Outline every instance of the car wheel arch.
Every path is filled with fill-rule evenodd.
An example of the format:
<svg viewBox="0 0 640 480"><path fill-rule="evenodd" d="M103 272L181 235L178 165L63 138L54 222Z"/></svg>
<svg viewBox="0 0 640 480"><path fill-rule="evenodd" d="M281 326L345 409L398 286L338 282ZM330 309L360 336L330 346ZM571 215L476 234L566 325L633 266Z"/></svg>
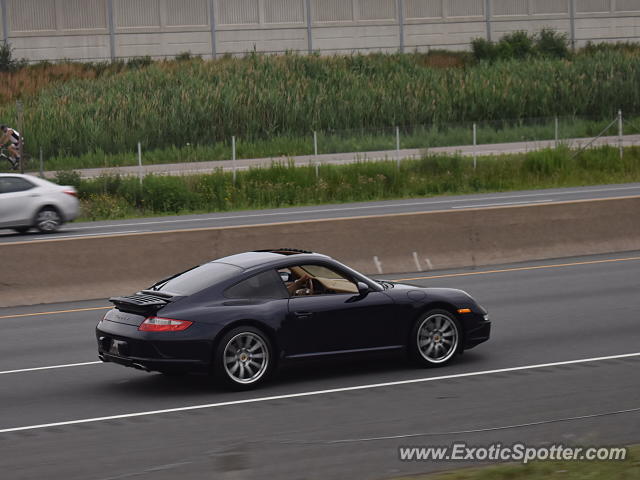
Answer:
<svg viewBox="0 0 640 480"><path fill-rule="evenodd" d="M36 224L35 223L37 216L41 211L49 209L54 210L60 217L63 224L65 222L63 214L61 210L57 205L49 203L45 204L39 205L34 209L34 212L32 216L32 224Z"/></svg>
<svg viewBox="0 0 640 480"><path fill-rule="evenodd" d="M451 314L458 322L461 328L459 333L460 337L460 341L457 349L458 353L462 353L464 349L465 334L464 325L456 311L457 309L452 304L442 301L434 301L426 304L420 308L411 325L410 332L412 332L415 325L421 318L426 313L433 310L444 310ZM411 340L411 333L409 333L408 345Z"/></svg>
<svg viewBox="0 0 640 480"><path fill-rule="evenodd" d="M225 326L217 333L212 345L212 349L211 353L213 358L215 354L222 338L226 335L226 333L238 327L249 326L257 329L266 335L272 347L274 354L273 358L274 364L277 364L280 352L275 332L272 328L259 321L250 319L243 319L234 321Z"/></svg>

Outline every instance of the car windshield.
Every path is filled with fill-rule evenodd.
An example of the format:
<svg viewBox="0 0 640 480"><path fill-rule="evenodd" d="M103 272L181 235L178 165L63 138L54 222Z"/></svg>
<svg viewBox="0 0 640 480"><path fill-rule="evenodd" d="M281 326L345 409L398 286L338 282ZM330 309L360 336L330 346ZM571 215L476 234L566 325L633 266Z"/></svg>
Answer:
<svg viewBox="0 0 640 480"><path fill-rule="evenodd" d="M197 267L158 283L152 287L153 290L162 291L176 295L184 296L196 293L215 284L229 279L243 271L242 268L233 265L222 263L212 262Z"/></svg>

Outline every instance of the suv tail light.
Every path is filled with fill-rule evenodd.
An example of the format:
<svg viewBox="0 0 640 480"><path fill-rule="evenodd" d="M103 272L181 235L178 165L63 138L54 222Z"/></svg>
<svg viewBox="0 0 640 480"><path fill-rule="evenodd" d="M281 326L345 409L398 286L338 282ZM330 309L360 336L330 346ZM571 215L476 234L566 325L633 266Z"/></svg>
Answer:
<svg viewBox="0 0 640 480"><path fill-rule="evenodd" d="M63 194L64 193L77 198L78 196L78 194L76 190L66 189L68 190L63 190Z"/></svg>
<svg viewBox="0 0 640 480"><path fill-rule="evenodd" d="M139 331L156 332L162 332L181 331L185 330L191 326L194 322L188 321L156 317L147 317L143 323L138 328Z"/></svg>

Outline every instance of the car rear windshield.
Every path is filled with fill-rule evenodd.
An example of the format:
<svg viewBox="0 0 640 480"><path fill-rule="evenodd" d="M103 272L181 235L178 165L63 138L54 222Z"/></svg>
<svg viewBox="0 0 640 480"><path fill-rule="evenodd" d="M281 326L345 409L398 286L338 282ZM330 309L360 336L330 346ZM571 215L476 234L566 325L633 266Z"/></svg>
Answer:
<svg viewBox="0 0 640 480"><path fill-rule="evenodd" d="M156 286L152 289L166 292L175 295L191 295L211 286L229 279L242 272L242 268L232 265L223 263L211 262L187 271Z"/></svg>

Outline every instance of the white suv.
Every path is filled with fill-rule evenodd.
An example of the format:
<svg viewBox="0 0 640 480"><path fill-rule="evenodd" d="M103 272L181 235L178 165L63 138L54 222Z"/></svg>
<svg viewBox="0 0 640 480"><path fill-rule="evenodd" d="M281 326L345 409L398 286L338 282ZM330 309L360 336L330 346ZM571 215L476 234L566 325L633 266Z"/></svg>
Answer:
<svg viewBox="0 0 640 480"><path fill-rule="evenodd" d="M79 203L76 189L70 186L61 186L34 176L15 174L0 174L0 229L12 229L20 233L25 233L33 227L44 233L56 232L62 224L73 220L79 215Z"/></svg>

